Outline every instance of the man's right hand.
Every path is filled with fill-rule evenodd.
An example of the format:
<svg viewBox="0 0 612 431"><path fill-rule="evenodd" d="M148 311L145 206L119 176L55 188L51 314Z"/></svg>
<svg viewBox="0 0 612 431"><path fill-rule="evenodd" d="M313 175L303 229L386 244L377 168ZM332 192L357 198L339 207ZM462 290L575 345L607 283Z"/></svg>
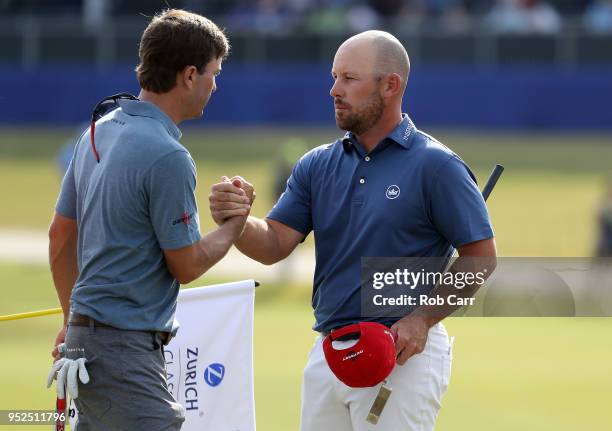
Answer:
<svg viewBox="0 0 612 431"><path fill-rule="evenodd" d="M255 192L252 185L240 177L235 177L231 180L224 176L222 182L214 184L211 188L211 192L209 196L209 201L211 216L217 225L221 225L231 218L238 216L245 216L244 209L246 203L249 213L251 205L255 198Z"/></svg>
<svg viewBox="0 0 612 431"><path fill-rule="evenodd" d="M213 185L209 198L211 214L217 224L230 223L239 225L243 219L246 223L240 229L240 234L234 241L234 245L245 255L263 264L270 265L286 258L305 237L304 234L278 221L245 216L239 217L234 216L232 208L247 199L251 206L255 199L256 194L253 186L242 177L237 176L230 178L223 176L220 183Z"/></svg>

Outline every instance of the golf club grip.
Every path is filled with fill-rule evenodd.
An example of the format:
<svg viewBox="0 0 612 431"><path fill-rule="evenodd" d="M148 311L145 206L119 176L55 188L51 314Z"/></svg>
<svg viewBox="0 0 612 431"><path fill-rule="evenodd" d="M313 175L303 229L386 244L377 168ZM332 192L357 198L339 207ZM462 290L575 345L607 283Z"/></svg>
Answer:
<svg viewBox="0 0 612 431"><path fill-rule="evenodd" d="M504 171L504 167L502 165L496 164L487 181L482 191L482 194L485 201L487 200L496 184L498 180Z"/></svg>

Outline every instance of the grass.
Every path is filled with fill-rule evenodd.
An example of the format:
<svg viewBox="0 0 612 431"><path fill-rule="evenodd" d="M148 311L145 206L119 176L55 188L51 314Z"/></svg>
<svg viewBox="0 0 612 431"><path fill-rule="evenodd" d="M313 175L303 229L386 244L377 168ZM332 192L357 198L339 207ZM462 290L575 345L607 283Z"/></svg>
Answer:
<svg viewBox="0 0 612 431"><path fill-rule="evenodd" d="M612 361L612 319L482 318L454 318L445 322L449 333L456 336L452 381L440 414L437 430L469 431L490 430L508 431L516 429L546 431L606 430L609 426L609 388L612 384L610 365ZM312 323L308 287L296 285L288 287L273 285L261 287L256 298L254 369L258 428L267 431L285 431L298 429L299 420L301 373L315 334L309 329ZM49 354L51 346L61 321L58 315L18 321L0 323L0 340L3 350L0 365L5 372L2 379L5 390L0 393L0 409L49 409L54 403L53 391L43 387L51 361ZM0 264L0 272L5 289L0 314L32 309L53 307L57 304L49 275L45 268Z"/></svg>
<svg viewBox="0 0 612 431"><path fill-rule="evenodd" d="M469 431L542 430L568 431L609 429L612 348L611 319L552 319L454 318L446 321L448 332L457 337L452 381L439 418L437 430ZM603 193L603 179L608 173L612 152L610 136L456 133L442 131L435 135L458 152L475 170L482 186L494 163L503 163L507 169L488 203L501 256L585 256L591 253L596 236L595 209ZM308 286L265 285L257 293L255 323L255 380L258 428L267 431L286 431L298 428L301 373L314 338ZM208 188L222 175L242 174L259 188L254 214L263 217L274 202L270 189L277 146L290 135L304 137L309 147L332 140L337 131L286 129L208 130L187 129L183 140L198 163L198 196L203 231L212 228L207 209ZM72 132L58 129L10 130L0 130L0 197L4 211L0 211L0 228L45 230L52 213L60 181L54 159L56 151ZM0 322L4 390L0 394L0 409L50 408L54 394L43 387L50 361L49 352L60 322L58 315L15 322ZM44 267L0 264L0 281L4 294L0 314L55 307L57 303L48 270ZM193 286L228 280L207 280L194 282Z"/></svg>
<svg viewBox="0 0 612 431"><path fill-rule="evenodd" d="M517 172L507 169L492 195L488 205L496 234L500 255L509 256L588 256L592 251L596 235L595 210L603 191L601 175L583 173L568 175L562 173L525 171ZM0 160L0 183L7 185L0 190L0 201L6 203L7 211L0 212L0 227L45 230L50 222L60 183L59 175L52 163L46 161ZM241 174L258 186L258 196L253 209L253 215L263 217L272 206L273 200L271 189L273 165L266 161L240 162L209 161L198 161L198 186L196 193L198 201L202 231L207 231L215 227L208 212L208 195L210 185L218 181L221 175ZM481 183L485 181L489 170L480 169L476 171Z"/></svg>
<svg viewBox="0 0 612 431"><path fill-rule="evenodd" d="M501 134L495 135L440 132L439 137L461 155L474 168L482 187L494 163L503 163L507 169L488 203L496 233L500 256L586 256L592 253L596 236L595 211L603 190L604 181L612 154L610 136L525 135ZM271 189L274 177L276 155L280 144L289 136L300 136L310 146L330 141L339 134L335 130L249 129L227 130L215 129L207 130L187 129L183 141L193 154L198 166L198 183L197 194L202 229L206 231L214 227L209 215L207 201L210 185L219 180L220 176L240 174L256 185L258 197L253 210L253 215L264 216L275 202ZM7 186L0 189L0 200L10 210L0 212L0 227L45 230L51 218L61 179L55 160L56 151L70 136L71 132L57 129L34 130L26 133L22 130L0 130L0 183Z"/></svg>
<svg viewBox="0 0 612 431"><path fill-rule="evenodd" d="M516 430L605 430L609 425L605 404L609 403L608 387L612 378L609 372L609 360L612 356L612 342L608 340L601 342L599 338L612 327L612 321L608 319L548 319L544 318L522 319L455 319L447 323L448 331L457 337L452 381L438 425L439 430Z"/></svg>

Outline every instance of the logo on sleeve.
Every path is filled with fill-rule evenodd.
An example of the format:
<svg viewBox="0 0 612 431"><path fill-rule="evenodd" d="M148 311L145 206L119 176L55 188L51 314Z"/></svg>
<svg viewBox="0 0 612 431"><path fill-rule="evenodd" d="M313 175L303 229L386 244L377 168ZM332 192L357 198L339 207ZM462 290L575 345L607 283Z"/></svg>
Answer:
<svg viewBox="0 0 612 431"><path fill-rule="evenodd" d="M189 225L194 216L194 213L190 213L184 212L181 216L181 217L177 219L172 222L172 226L182 223L186 225Z"/></svg>
<svg viewBox="0 0 612 431"><path fill-rule="evenodd" d="M386 193L386 197L391 200L396 199L400 194L400 190L399 186L395 185L391 185L387 188Z"/></svg>

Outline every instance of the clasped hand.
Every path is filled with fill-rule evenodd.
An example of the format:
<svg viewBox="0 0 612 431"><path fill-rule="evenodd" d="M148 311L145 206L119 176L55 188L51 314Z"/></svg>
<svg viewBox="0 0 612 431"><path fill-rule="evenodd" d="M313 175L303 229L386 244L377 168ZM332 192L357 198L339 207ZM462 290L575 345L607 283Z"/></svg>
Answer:
<svg viewBox="0 0 612 431"><path fill-rule="evenodd" d="M209 202L212 219L219 225L223 224L227 220L236 216L244 216L244 209L245 203L248 207L247 217L256 195L253 185L240 176L236 176L231 179L224 175L220 182L213 185L209 197Z"/></svg>

